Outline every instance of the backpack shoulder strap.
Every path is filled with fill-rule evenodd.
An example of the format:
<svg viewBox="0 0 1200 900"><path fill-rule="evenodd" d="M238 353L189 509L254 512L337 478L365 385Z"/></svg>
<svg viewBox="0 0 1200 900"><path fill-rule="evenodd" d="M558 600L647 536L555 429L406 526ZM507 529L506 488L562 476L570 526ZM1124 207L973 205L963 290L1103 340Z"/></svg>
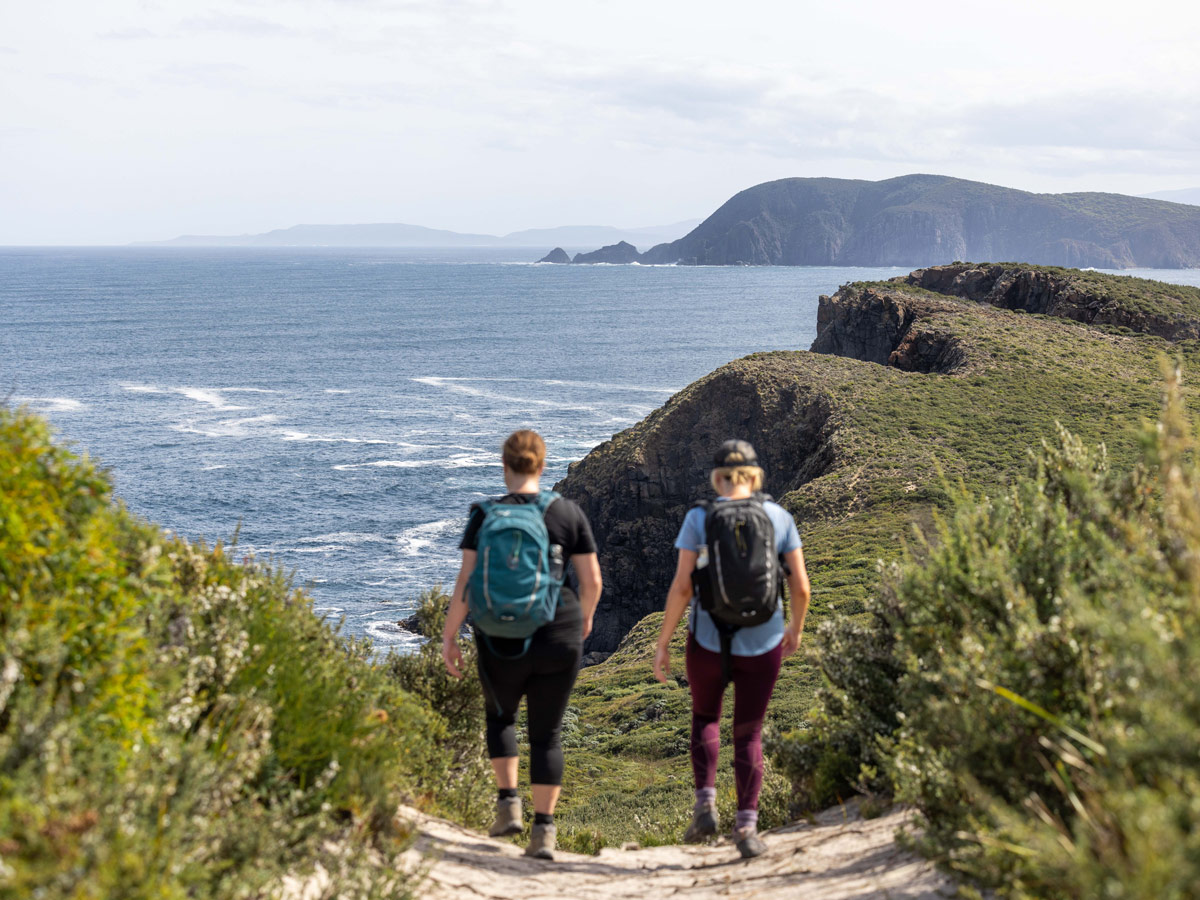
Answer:
<svg viewBox="0 0 1200 900"><path fill-rule="evenodd" d="M544 516L551 505L557 500L561 499L562 495L555 491L551 490L549 491L540 491L534 504L538 509L540 513Z"/></svg>

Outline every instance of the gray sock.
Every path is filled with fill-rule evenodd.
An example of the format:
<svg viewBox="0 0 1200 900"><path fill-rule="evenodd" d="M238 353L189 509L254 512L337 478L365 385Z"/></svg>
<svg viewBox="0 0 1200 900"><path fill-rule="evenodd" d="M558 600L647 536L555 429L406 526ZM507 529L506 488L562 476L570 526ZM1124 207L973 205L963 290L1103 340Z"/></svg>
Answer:
<svg viewBox="0 0 1200 900"><path fill-rule="evenodd" d="M756 831L758 813L757 809L750 809L746 810L738 810L736 814L735 828L740 831L747 830L752 831Z"/></svg>

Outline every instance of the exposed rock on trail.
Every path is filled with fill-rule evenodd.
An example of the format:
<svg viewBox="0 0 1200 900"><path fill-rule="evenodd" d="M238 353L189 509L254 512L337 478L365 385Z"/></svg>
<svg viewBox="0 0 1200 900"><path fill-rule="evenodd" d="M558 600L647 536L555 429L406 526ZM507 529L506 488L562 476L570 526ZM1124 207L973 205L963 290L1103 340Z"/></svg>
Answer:
<svg viewBox="0 0 1200 900"><path fill-rule="evenodd" d="M428 866L428 882L419 893L434 900L457 898L608 900L615 898L793 898L802 896L808 900L883 900L948 898L954 895L955 882L927 861L899 848L893 840L894 830L908 820L908 814L898 810L876 819L861 819L850 806L828 810L816 817L815 824L799 823L766 833L767 853L754 860L742 860L728 841L708 846L667 846L635 850L605 849L597 856L558 852L554 863L527 859L517 845L488 838L446 821L405 809L401 814L414 822L420 833L408 860L415 867Z"/></svg>

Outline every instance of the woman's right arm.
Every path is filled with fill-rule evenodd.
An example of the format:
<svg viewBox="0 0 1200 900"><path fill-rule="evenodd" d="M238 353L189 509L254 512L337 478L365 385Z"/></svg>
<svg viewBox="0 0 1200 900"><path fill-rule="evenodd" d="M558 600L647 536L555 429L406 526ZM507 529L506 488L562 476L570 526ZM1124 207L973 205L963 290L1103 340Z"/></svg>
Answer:
<svg viewBox="0 0 1200 900"><path fill-rule="evenodd" d="M442 639L443 643L442 650L443 659L450 676L461 679L463 662L462 654L458 644L458 634L467 616L466 585L474 568L477 554L475 550L463 549L462 563L455 584L443 631Z"/></svg>
<svg viewBox="0 0 1200 900"><path fill-rule="evenodd" d="M679 549L678 554L677 568L668 592L662 625L656 648L653 665L654 677L664 684L670 671L669 648L671 639L692 597L693 589L691 577L699 554L694 550Z"/></svg>

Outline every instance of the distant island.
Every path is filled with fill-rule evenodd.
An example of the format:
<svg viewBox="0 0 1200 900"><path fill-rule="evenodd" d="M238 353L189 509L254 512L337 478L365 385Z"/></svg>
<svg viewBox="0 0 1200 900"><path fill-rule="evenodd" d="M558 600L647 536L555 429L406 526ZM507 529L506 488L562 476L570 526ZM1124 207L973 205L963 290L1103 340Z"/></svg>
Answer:
<svg viewBox="0 0 1200 900"><path fill-rule="evenodd" d="M535 247L560 245L578 248L623 242L640 243L644 246L675 240L693 229L701 220L693 219L665 225L626 229L604 226L566 226L518 231L502 236L458 232L400 223L366 224L305 224L258 234L232 235L185 235L168 240L135 242L132 246L147 247L384 247L396 248Z"/></svg>
<svg viewBox="0 0 1200 900"><path fill-rule="evenodd" d="M877 182L828 178L789 178L757 185L735 195L687 235L637 254L612 244L572 262L636 262L642 264L726 265L925 266L976 258L1019 260L1034 264L1105 268L1200 268L1200 207L1158 199L1103 193L1039 194L943 176L917 174Z"/></svg>

